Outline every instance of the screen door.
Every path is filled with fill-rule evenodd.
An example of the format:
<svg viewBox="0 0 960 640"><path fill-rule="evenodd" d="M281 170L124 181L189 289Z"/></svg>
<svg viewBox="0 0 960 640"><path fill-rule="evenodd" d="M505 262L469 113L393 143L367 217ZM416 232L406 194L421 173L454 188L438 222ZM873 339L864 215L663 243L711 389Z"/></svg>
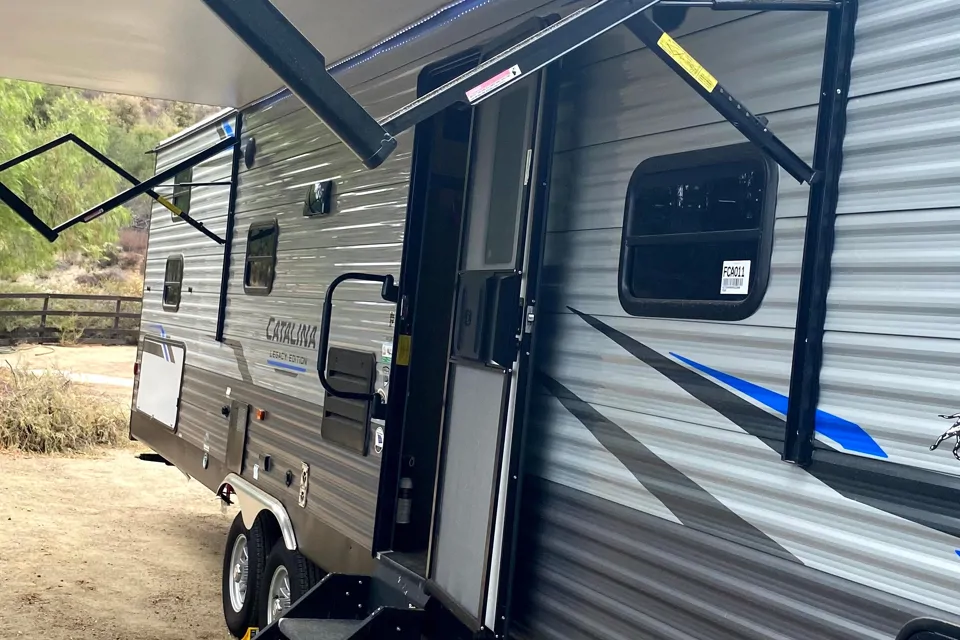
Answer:
<svg viewBox="0 0 960 640"><path fill-rule="evenodd" d="M518 346L523 324L523 305L531 169L536 135L540 77L532 76L479 104L474 114L471 156L445 398L444 431L430 571L431 581L465 613L481 624L495 597L503 539L501 477L509 454L518 369Z"/></svg>

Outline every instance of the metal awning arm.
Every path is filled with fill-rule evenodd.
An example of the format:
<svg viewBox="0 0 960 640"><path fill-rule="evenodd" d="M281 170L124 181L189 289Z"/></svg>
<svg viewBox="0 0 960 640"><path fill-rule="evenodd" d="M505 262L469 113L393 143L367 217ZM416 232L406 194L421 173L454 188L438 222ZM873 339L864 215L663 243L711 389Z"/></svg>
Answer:
<svg viewBox="0 0 960 640"><path fill-rule="evenodd" d="M381 120L384 130L396 135L458 102L477 104L546 66L611 29L657 4L661 0L601 0L595 4L577 10L492 58Z"/></svg>
<svg viewBox="0 0 960 640"><path fill-rule="evenodd" d="M74 134L68 134L1 164L1 172L68 142L73 142L132 184L131 188L76 216L53 228L42 221L25 201L0 182L0 201L8 206L28 224L50 242L54 242L61 232L77 224L90 222L132 199L144 194L148 195L209 238L220 244L224 244L224 240L159 194L153 189L163 182L235 145L237 141L235 137L227 137L211 147L176 164L144 182L140 182L137 178L112 161Z"/></svg>
<svg viewBox="0 0 960 640"><path fill-rule="evenodd" d="M800 182L811 184L820 178L820 174L779 139L770 129L765 118L755 115L736 99L698 62L673 39L650 19L644 15L638 15L625 23L627 27L648 49L668 66L749 140L762 149L787 172Z"/></svg>
<svg viewBox="0 0 960 640"><path fill-rule="evenodd" d="M459 101L476 105L553 62L618 25L624 24L724 117L800 182L813 183L820 175L774 135L763 118L752 114L668 35L641 12L656 6L682 8L703 7L719 10L749 10L830 11L842 5L842 0L602 0L572 13L377 122L327 71L322 54L267 0L201 0L220 17L357 156L369 169L380 165L396 146L395 136Z"/></svg>

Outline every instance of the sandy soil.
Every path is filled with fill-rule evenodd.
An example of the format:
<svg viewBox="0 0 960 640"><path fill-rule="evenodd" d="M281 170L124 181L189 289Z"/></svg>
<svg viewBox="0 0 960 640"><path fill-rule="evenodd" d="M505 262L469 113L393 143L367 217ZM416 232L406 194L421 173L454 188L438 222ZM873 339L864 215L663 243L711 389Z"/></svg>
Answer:
<svg viewBox="0 0 960 640"><path fill-rule="evenodd" d="M7 352L0 353L0 366L22 366L28 369L58 369L63 371L133 379L133 365L136 359L136 346L90 346L24 345Z"/></svg>
<svg viewBox="0 0 960 640"><path fill-rule="evenodd" d="M230 638L222 620L220 588L222 550L233 513L222 514L217 499L196 481L189 481L173 467L137 460L137 450L126 449L94 456L72 458L22 457L0 454L0 598L0 628L5 638L64 640L79 638L98 640L218 640Z"/></svg>

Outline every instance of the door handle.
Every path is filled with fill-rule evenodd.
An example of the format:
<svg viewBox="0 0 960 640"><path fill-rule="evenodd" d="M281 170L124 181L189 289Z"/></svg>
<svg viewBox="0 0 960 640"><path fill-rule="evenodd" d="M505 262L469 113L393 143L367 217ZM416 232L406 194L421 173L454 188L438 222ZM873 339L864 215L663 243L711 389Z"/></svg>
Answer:
<svg viewBox="0 0 960 640"><path fill-rule="evenodd" d="M386 301L396 303L399 299L399 291L392 274L382 275L366 273L349 272L340 275L331 282L325 294L318 348L318 375L322 386L330 395L344 399L363 400L373 403L373 416L379 419L385 409L385 404L381 395L377 393L364 393L339 390L331 385L326 375L329 346L330 329L333 307L333 299L336 288L341 284L349 280L355 280L381 283L381 298Z"/></svg>

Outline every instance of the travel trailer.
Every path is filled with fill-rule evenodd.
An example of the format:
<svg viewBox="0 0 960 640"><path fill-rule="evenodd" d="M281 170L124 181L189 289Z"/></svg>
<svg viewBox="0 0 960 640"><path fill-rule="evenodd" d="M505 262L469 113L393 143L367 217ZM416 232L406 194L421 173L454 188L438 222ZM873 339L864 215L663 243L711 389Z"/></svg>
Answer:
<svg viewBox="0 0 960 640"><path fill-rule="evenodd" d="M289 87L184 131L156 148L157 176L131 190L157 189L150 231L131 435L239 509L223 554L223 611L231 633L267 639L391 638L916 640L960 637L960 413L960 296L960 161L960 11L953 0L639 1L462 0L446 6L324 70L324 59L266 0L203 0Z"/></svg>

